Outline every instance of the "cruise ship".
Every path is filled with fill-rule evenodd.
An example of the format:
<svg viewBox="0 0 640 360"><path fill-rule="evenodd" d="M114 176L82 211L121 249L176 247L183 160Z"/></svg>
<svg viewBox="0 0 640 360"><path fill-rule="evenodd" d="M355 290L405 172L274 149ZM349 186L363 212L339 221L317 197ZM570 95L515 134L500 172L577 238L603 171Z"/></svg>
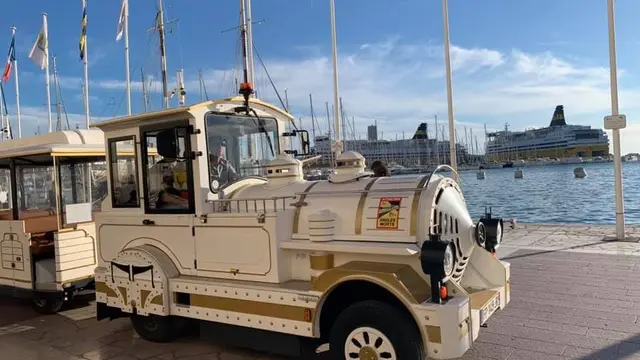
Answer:
<svg viewBox="0 0 640 360"><path fill-rule="evenodd" d="M507 124L504 131L487 133L487 159L492 161L512 163L520 160L561 159L584 159L605 158L609 157L609 140L607 134L601 129L593 129L589 126L575 125L570 125L566 123L563 105L557 105L549 126L542 128L519 131L510 131Z"/></svg>

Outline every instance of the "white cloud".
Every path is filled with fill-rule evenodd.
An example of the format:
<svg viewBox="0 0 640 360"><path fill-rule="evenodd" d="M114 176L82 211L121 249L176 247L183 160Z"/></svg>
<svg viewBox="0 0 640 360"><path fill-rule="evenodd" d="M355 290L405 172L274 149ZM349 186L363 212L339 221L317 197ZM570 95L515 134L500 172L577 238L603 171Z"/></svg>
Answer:
<svg viewBox="0 0 640 360"><path fill-rule="evenodd" d="M459 138L464 138L464 126L472 129L480 144L484 142L484 122L490 131L501 127L508 121L512 129L547 126L555 105L564 105L568 122L602 127L602 117L610 111L608 62L594 65L571 58L561 58L549 52L529 53L516 49L505 51L479 47L467 48L453 44L451 50L453 77L454 111ZM438 115L440 126L447 124L447 114L443 48L440 44L405 43L396 38L375 43L362 44L350 52L341 50L339 60L339 86L346 116L355 119L358 136L366 136L366 126L377 120L386 138L411 136L420 122L429 122L429 132L433 135L434 115ZM309 93L313 95L315 113L321 130L327 132L326 102L333 103L332 63L330 54L321 55L315 47L296 47L304 56L298 59L289 59L273 57L264 59L269 74L284 99L284 88L288 89L288 100L295 117L301 117L305 127L310 128ZM237 69L207 69L203 73L209 97L226 96L237 93L235 82L241 80L241 71ZM261 99L280 104L256 57L256 88ZM621 89L620 96L621 111L631 118L637 108L634 99L640 96L640 89ZM185 73L188 103L198 102L200 86L196 71ZM91 90L124 91L124 81L107 79L91 81ZM623 132L622 152L640 150L634 147L632 139L640 134L640 129L631 126ZM62 86L78 91L80 78L61 78ZM132 88L139 98L142 87L141 81L133 81ZM154 78L154 86L148 88L156 97L160 91L159 81ZM176 85L173 75L169 80L170 90ZM619 77L627 76L623 69L619 69Z"/></svg>

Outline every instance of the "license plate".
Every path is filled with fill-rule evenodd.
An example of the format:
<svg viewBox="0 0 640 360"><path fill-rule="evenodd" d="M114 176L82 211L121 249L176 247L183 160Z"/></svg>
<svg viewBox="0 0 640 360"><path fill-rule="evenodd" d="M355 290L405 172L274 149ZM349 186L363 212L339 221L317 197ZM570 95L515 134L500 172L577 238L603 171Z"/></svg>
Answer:
<svg viewBox="0 0 640 360"><path fill-rule="evenodd" d="M497 293L493 298L480 312L480 324L483 325L490 316L496 311L500 304L500 300L499 293Z"/></svg>

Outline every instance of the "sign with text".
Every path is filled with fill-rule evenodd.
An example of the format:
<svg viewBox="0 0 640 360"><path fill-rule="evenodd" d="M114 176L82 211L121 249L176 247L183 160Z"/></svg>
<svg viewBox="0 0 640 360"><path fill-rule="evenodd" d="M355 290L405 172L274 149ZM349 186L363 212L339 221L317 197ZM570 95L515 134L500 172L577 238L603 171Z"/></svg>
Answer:
<svg viewBox="0 0 640 360"><path fill-rule="evenodd" d="M382 197L380 200L377 212L376 223L376 229L386 229L397 230L399 225L399 219L400 207L402 199L401 197Z"/></svg>

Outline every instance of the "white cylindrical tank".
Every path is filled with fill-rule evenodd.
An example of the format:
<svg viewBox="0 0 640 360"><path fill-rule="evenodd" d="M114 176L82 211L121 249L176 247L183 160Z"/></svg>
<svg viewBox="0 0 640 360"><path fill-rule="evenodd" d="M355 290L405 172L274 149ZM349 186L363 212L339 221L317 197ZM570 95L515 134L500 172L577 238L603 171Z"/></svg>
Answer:
<svg viewBox="0 0 640 360"><path fill-rule="evenodd" d="M441 232L441 238L445 241L452 241L455 246L457 259L453 279L457 280L461 276L475 245L475 225L468 212L465 199L459 187L453 179L436 174L432 174L397 177L363 177L349 182L333 183L326 181L303 181L290 182L286 186L274 187L267 184L249 186L236 192L233 197L234 202L242 203L243 199L250 204L257 203L260 210L263 202L255 199L264 199L268 211L292 210L293 223L291 236L292 240L316 240L350 241L414 243L419 246L428 239L430 231ZM331 231L321 237L314 224L323 219L330 219ZM243 212L245 205L237 205ZM291 197L285 201L279 199ZM249 205L250 211L255 205Z"/></svg>

